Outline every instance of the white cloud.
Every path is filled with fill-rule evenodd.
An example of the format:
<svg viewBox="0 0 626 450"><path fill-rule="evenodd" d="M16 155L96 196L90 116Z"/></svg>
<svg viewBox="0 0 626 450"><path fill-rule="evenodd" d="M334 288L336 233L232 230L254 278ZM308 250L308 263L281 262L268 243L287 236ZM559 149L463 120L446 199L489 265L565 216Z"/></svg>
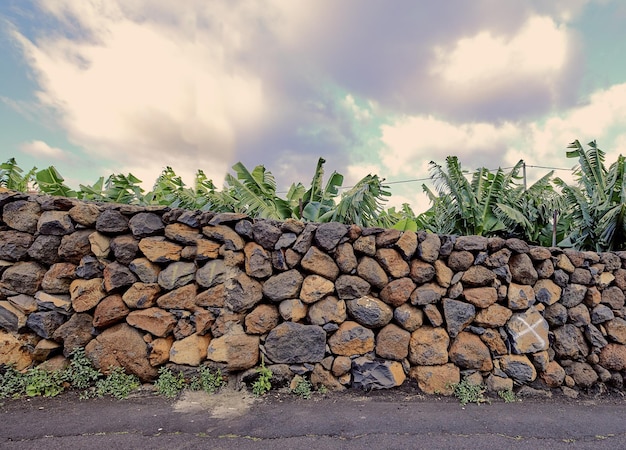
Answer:
<svg viewBox="0 0 626 450"><path fill-rule="evenodd" d="M29 142L26 142L20 145L20 150L24 153L40 159L48 160L67 161L69 158L69 153L59 148L49 146L46 142L39 140L34 140Z"/></svg>
<svg viewBox="0 0 626 450"><path fill-rule="evenodd" d="M449 84L466 88L482 83L512 84L525 77L551 77L559 74L566 62L568 49L568 39L566 27L556 24L552 18L535 16L528 19L522 28L513 36L496 35L490 30L482 31L471 37L460 38L451 48L439 47L435 49L436 62L432 68L432 73L443 78Z"/></svg>
<svg viewBox="0 0 626 450"><path fill-rule="evenodd" d="M159 13L153 17L152 2L88 2L64 0L57 2L42 2L48 13L66 23L66 32L79 35L70 39L62 34L50 32L32 41L18 33L14 35L21 44L41 88L37 95L41 104L55 112L61 125L66 129L70 140L90 153L118 163L120 167L171 166L188 180L198 167L203 169L218 183L233 161L238 135L258 121L265 107L262 83L259 77L230 62L231 53L241 42L244 30L231 26L238 12L236 8L216 12L222 22L210 27L195 26L202 14L201 2L192 2L191 23L172 26L160 20ZM184 21L185 8L170 2L160 2L161 13L171 21ZM160 162L152 164L143 164L147 160Z"/></svg>
<svg viewBox="0 0 626 450"><path fill-rule="evenodd" d="M387 172L393 175L404 173L411 169L423 171L430 160L440 161L449 155L455 155L461 157L475 157L499 150L503 155L510 142L519 137L520 131L513 123L506 123L499 125L488 123L469 123L455 124L429 116L415 116L402 118L393 124L382 126L382 141L386 147L381 153L381 160ZM497 162L497 157L493 162Z"/></svg>

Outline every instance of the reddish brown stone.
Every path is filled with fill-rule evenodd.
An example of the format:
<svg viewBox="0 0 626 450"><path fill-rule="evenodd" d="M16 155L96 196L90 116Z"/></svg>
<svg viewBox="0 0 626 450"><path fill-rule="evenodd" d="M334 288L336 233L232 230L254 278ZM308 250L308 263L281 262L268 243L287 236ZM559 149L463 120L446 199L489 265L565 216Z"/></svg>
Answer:
<svg viewBox="0 0 626 450"><path fill-rule="evenodd" d="M120 295L116 294L104 298L96 307L93 318L93 327L106 328L124 319L129 314L130 310L126 305Z"/></svg>
<svg viewBox="0 0 626 450"><path fill-rule="evenodd" d="M401 278L392 281L383 288L380 293L380 299L386 303L394 307L400 306L408 301L411 294L416 288L416 284L409 278Z"/></svg>
<svg viewBox="0 0 626 450"><path fill-rule="evenodd" d="M397 360L402 360L408 356L408 352L411 333L393 324L389 324L378 332L375 349L377 355L383 358Z"/></svg>
<svg viewBox="0 0 626 450"><path fill-rule="evenodd" d="M355 322L348 321L341 324L338 330L328 339L328 343L332 352L336 355L341 356L346 356L361 355L369 352L375 349L374 333L369 329L362 326Z"/></svg>
<svg viewBox="0 0 626 450"><path fill-rule="evenodd" d="M412 367L409 373L410 377L416 380L420 389L427 394L434 394L448 396L452 395L454 390L454 386L460 382L460 369L453 364L443 364L445 365L424 366Z"/></svg>
<svg viewBox="0 0 626 450"><path fill-rule="evenodd" d="M486 308L495 303L498 297L496 289L492 287L479 287L477 288L468 288L463 291L464 298L468 302L479 308Z"/></svg>
<svg viewBox="0 0 626 450"><path fill-rule="evenodd" d="M414 365L418 365L422 366L446 364L448 361L448 355L449 337L444 328L435 328L424 326L414 331L411 335L409 346L409 361Z"/></svg>
<svg viewBox="0 0 626 450"><path fill-rule="evenodd" d="M280 316L277 307L273 305L261 304L245 316L245 329L248 334L257 334L261 335L267 333L277 326Z"/></svg>
<svg viewBox="0 0 626 450"><path fill-rule="evenodd" d="M88 280L74 280L70 286L70 294L73 308L77 312L85 312L97 306L97 305L106 295L103 285L103 278L95 278Z"/></svg>
<svg viewBox="0 0 626 450"><path fill-rule="evenodd" d="M449 355L450 360L457 366L462 369L477 369L483 372L493 370L493 363L491 357L490 351L477 335L467 332L461 332L450 346Z"/></svg>
<svg viewBox="0 0 626 450"><path fill-rule="evenodd" d="M127 323L134 327L148 332L157 337L164 337L171 333L176 325L176 318L170 313L160 308L153 307L148 309L132 311L126 318Z"/></svg>
<svg viewBox="0 0 626 450"><path fill-rule="evenodd" d="M155 306L157 297L161 290L160 286L156 283L148 283L136 282L121 296L124 302L129 308L136 309L143 309Z"/></svg>

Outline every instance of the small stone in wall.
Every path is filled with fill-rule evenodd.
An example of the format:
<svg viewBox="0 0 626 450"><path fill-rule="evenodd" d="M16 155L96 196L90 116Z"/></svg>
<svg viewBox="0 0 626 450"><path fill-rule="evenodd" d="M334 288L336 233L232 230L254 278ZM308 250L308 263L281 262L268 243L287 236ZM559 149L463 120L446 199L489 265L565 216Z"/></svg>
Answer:
<svg viewBox="0 0 626 450"><path fill-rule="evenodd" d="M314 325L324 326L329 323L334 323L339 324L345 321L347 316L347 313L345 301L332 296L329 296L309 306L307 314L309 322Z"/></svg>
<svg viewBox="0 0 626 450"><path fill-rule="evenodd" d="M491 355L486 345L481 341L480 337L472 333L466 332L460 332L450 347L449 354L450 361L462 369L477 369L484 372L490 371L493 367Z"/></svg>
<svg viewBox="0 0 626 450"><path fill-rule="evenodd" d="M130 310L123 300L121 295L115 294L103 299L96 307L93 317L93 327L105 328L123 320L130 312Z"/></svg>
<svg viewBox="0 0 626 450"><path fill-rule="evenodd" d="M599 360L599 364L606 369L614 371L621 371L626 369L626 346L621 344L609 343L600 351Z"/></svg>
<svg viewBox="0 0 626 450"><path fill-rule="evenodd" d="M421 366L447 364L449 358L448 349L450 340L446 331L442 328L435 328L424 326L414 331L411 335L409 346L409 361L414 365L419 365Z"/></svg>
<svg viewBox="0 0 626 450"><path fill-rule="evenodd" d="M103 279L99 278L93 278L95 279L83 280L74 280L70 286L70 294L73 308L77 312L85 312L95 307L106 295L103 285Z"/></svg>
<svg viewBox="0 0 626 450"><path fill-rule="evenodd" d="M411 333L423 325L423 311L406 303L394 309L394 320L399 324L405 329Z"/></svg>
<svg viewBox="0 0 626 450"><path fill-rule="evenodd" d="M34 240L33 235L13 230L8 230L6 231L0 231L0 260L17 261L25 259L27 258L29 248Z"/></svg>
<svg viewBox="0 0 626 450"><path fill-rule="evenodd" d="M396 250L391 248L382 248L377 250L376 254L376 258L386 272L393 278L401 278L407 276L409 273L409 265L402 257L400 253Z"/></svg>
<svg viewBox="0 0 626 450"><path fill-rule="evenodd" d="M0 328L3 328L8 331L15 332L15 333L23 329L26 325L27 317L24 313L7 301L0 301Z"/></svg>
<svg viewBox="0 0 626 450"><path fill-rule="evenodd" d="M269 332L278 325L280 316L277 307L273 305L260 304L245 317L245 329L248 334L257 334L261 335Z"/></svg>
<svg viewBox="0 0 626 450"><path fill-rule="evenodd" d="M329 338L328 343L332 352L336 355L341 356L348 356L361 355L373 351L375 347L374 332L368 328L366 328L355 322L351 321L346 321L341 324L336 332Z"/></svg>
<svg viewBox="0 0 626 450"><path fill-rule="evenodd" d="M266 278L272 275L273 270L272 265L271 254L260 245L254 242L249 242L244 246L245 264L245 270L248 275L255 278Z"/></svg>
<svg viewBox="0 0 626 450"><path fill-rule="evenodd" d="M84 313L78 313L73 315L68 321L64 323L56 329L52 336L53 339L59 342L63 342L63 355L68 358L74 349L80 347L84 347L93 337L92 333L93 327L93 318L91 315Z"/></svg>
<svg viewBox="0 0 626 450"><path fill-rule="evenodd" d="M455 300L444 298L443 301L443 310L448 333L450 337L454 338L469 325L472 323L475 317L476 313L475 307L471 304Z"/></svg>
<svg viewBox="0 0 626 450"><path fill-rule="evenodd" d="M32 363L32 357L29 351L25 347L23 342L11 334L4 331L5 330L0 330L0 365L5 366L12 366L17 370L21 371L29 367Z"/></svg>
<svg viewBox="0 0 626 450"><path fill-rule="evenodd" d="M59 261L59 247L61 244L61 236L50 236L40 235L35 238L35 240L28 250L28 256L45 264L53 264Z"/></svg>
<svg viewBox="0 0 626 450"><path fill-rule="evenodd" d="M300 293L300 299L305 303L309 304L314 303L333 293L335 289L335 286L333 282L318 275L309 275L303 281Z"/></svg>
<svg viewBox="0 0 626 450"><path fill-rule="evenodd" d="M455 250L476 251L483 251L487 249L488 242L489 242L488 238L481 236L459 236L456 241L454 246Z"/></svg>
<svg viewBox="0 0 626 450"><path fill-rule="evenodd" d="M141 239L139 243L139 248L144 255L152 262L159 263L167 263L179 261L181 257L182 246L178 244L168 241L164 237L158 236L156 237L149 237Z"/></svg>
<svg viewBox="0 0 626 450"><path fill-rule="evenodd" d="M45 268L39 263L32 261L26 262L19 262L9 267L3 272L0 284L0 288L5 294L10 295L23 294L32 295L36 293L40 288L46 272Z"/></svg>
<svg viewBox="0 0 626 450"><path fill-rule="evenodd" d="M376 339L376 345L375 350L376 354L382 358L401 361L408 356L409 346L411 335L409 331L405 330L394 324L388 324L378 332Z"/></svg>
<svg viewBox="0 0 626 450"><path fill-rule="evenodd" d="M431 324L436 327L439 327L443 325L443 317L439 309L436 305L432 304L428 304L423 307L424 314Z"/></svg>
<svg viewBox="0 0 626 450"><path fill-rule="evenodd" d="M400 278L392 281L383 288L380 293L380 299L386 303L394 307L400 306L408 301L412 293L416 289L416 285L410 278L406 277L404 278Z"/></svg>
<svg viewBox="0 0 626 450"><path fill-rule="evenodd" d="M500 366L505 373L515 381L522 384L530 383L536 379L537 375L536 369L525 355L505 355L500 360Z"/></svg>
<svg viewBox="0 0 626 450"><path fill-rule="evenodd" d="M52 339L53 335L57 328L65 322L68 318L67 316L56 311L44 311L42 312L36 312L29 315L27 319L26 326L36 333L39 337L46 339Z"/></svg>
<svg viewBox="0 0 626 450"><path fill-rule="evenodd" d="M32 234L36 232L39 218L42 213L41 207L35 202L31 202L24 200L18 200L4 205L2 220L10 227L15 230Z"/></svg>
<svg viewBox="0 0 626 450"><path fill-rule="evenodd" d="M218 225L214 226L206 226L202 228L202 233L210 239L222 242L227 250L231 250L238 251L243 249L244 245L244 240L231 228L225 225Z"/></svg>
<svg viewBox="0 0 626 450"><path fill-rule="evenodd" d="M379 328L384 326L390 322L393 316L393 311L391 307L380 300L370 296L365 296L360 298L346 301L347 310L350 316L357 322L369 328Z"/></svg>
<svg viewBox="0 0 626 450"><path fill-rule="evenodd" d="M170 264L163 270L159 273L158 282L161 287L167 290L175 289L186 285L190 283L195 279L196 273L196 267L194 263L190 262L175 262Z"/></svg>
<svg viewBox="0 0 626 450"><path fill-rule="evenodd" d="M434 394L448 396L453 395L454 386L460 382L460 369L451 363L442 365L428 366L419 366L411 368L409 376L416 380L420 389L427 394Z"/></svg>
<svg viewBox="0 0 626 450"><path fill-rule="evenodd" d="M526 253L515 254L510 257L508 265L514 282L524 285L534 285L538 279L538 275L536 270L533 265L532 261Z"/></svg>
<svg viewBox="0 0 626 450"><path fill-rule="evenodd" d="M314 239L317 246L326 251L330 251L335 249L341 240L346 234L348 230L347 226L341 223L335 222L330 222L328 223L323 223L319 225L315 233Z"/></svg>
<svg viewBox="0 0 626 450"><path fill-rule="evenodd" d="M263 283L263 287L262 289L263 295L272 301L277 302L288 299L298 298L304 280L300 272L294 269L271 277Z"/></svg>
<svg viewBox="0 0 626 450"><path fill-rule="evenodd" d="M112 262L106 266L103 272L103 284L106 291L109 292L125 287L130 286L138 280L129 268L117 262Z"/></svg>
<svg viewBox="0 0 626 450"><path fill-rule="evenodd" d="M501 356L510 353L503 339L499 332L495 329L486 329L484 333L480 335L480 339L485 343L494 356Z"/></svg>
<svg viewBox="0 0 626 450"><path fill-rule="evenodd" d="M148 332L157 337L164 337L172 332L177 322L174 315L160 308L154 307L146 309L131 311L126 318L127 323L134 327Z"/></svg>
<svg viewBox="0 0 626 450"><path fill-rule="evenodd" d="M418 244L417 235L414 231L406 230L402 234L398 240L394 245L406 260L410 260L414 255L417 249Z"/></svg>
<svg viewBox="0 0 626 450"><path fill-rule="evenodd" d="M297 364L302 363L313 363L322 361L325 355L326 339L326 333L320 326L299 324L292 322L284 322L272 330L268 335L265 341L265 350L269 359L275 363ZM373 348L373 332L372 334L372 350Z"/></svg>
<svg viewBox="0 0 626 450"><path fill-rule="evenodd" d="M207 357L207 349L211 340L209 335L205 335L193 334L183 339L174 341L170 349L169 356L169 360L171 363L191 366L196 367Z"/></svg>
<svg viewBox="0 0 626 450"><path fill-rule="evenodd" d="M259 282L249 277L245 273L241 272L234 278L227 279L224 284L225 288L224 292L225 296L225 306L236 312L243 312L249 310L261 301L263 297L263 288Z"/></svg>
<svg viewBox="0 0 626 450"><path fill-rule="evenodd" d="M534 353L548 349L549 345L548 334L549 328L548 324L540 313L534 308L530 308L522 313L513 314L506 325L507 332L511 339L511 344L514 352L518 354Z"/></svg>
<svg viewBox="0 0 626 450"><path fill-rule="evenodd" d="M170 354L170 350L174 341L173 335L166 338L158 338L149 343L148 347L149 351L148 359L151 366L157 367L168 362Z"/></svg>
<svg viewBox="0 0 626 450"><path fill-rule="evenodd" d="M375 389L387 389L399 386L405 381L406 377L401 363L396 361L380 360L372 360L366 357L360 357L352 360L352 387L368 390Z"/></svg>
<svg viewBox="0 0 626 450"><path fill-rule="evenodd" d="M555 338L554 349L558 358L565 359L572 359L574 360L586 357L589 353L589 347L584 337L582 330L571 324L566 324L563 326L553 330Z"/></svg>
<svg viewBox="0 0 626 450"><path fill-rule="evenodd" d="M360 277L351 275L342 275L335 281L335 287L338 297L343 300L356 299L369 294L372 286L366 281Z"/></svg>
<svg viewBox="0 0 626 450"><path fill-rule="evenodd" d="M110 240L109 247L113 254L116 261L122 264L127 265L131 263L136 256L139 249L139 241L131 235L120 235ZM94 236L101 233L94 233L90 235L90 240L93 250Z"/></svg>

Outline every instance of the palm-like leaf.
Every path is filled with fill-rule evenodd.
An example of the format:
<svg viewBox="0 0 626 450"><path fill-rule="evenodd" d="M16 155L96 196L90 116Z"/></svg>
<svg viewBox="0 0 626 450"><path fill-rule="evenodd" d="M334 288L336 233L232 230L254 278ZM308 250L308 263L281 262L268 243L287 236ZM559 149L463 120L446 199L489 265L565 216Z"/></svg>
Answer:
<svg viewBox="0 0 626 450"><path fill-rule="evenodd" d="M37 169L34 166L30 171L23 175L23 170L18 165L15 158L11 158L4 163L0 164L0 186L4 187L8 189L22 192L26 192L29 188L29 184L35 180L35 174Z"/></svg>

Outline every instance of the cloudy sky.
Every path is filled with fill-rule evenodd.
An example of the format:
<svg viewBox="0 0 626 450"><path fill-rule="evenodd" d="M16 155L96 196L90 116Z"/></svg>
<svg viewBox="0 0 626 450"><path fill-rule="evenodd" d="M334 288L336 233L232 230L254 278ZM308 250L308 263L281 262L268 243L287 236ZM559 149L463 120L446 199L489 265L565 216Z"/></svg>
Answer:
<svg viewBox="0 0 626 450"><path fill-rule="evenodd" d="M392 183L392 204L411 203L419 212L428 205L418 180L428 177L428 162L444 163L446 156L457 155L466 169L508 167L522 159L530 166L570 168L575 162L565 158L565 146L576 138L585 143L595 138L610 162L626 150L626 2L622 0L448 0L442 1L376 0L0 0L0 159L15 157L22 168L56 166L71 186L93 182L101 175L130 172L144 180L148 189L165 166L170 166L189 183L198 167L219 185L233 164L240 161L250 168L261 163L274 174L283 190L292 182L309 183L318 158L325 157L327 174L335 170L345 175L345 186L372 172ZM528 167L530 179L545 175L545 169Z"/></svg>

